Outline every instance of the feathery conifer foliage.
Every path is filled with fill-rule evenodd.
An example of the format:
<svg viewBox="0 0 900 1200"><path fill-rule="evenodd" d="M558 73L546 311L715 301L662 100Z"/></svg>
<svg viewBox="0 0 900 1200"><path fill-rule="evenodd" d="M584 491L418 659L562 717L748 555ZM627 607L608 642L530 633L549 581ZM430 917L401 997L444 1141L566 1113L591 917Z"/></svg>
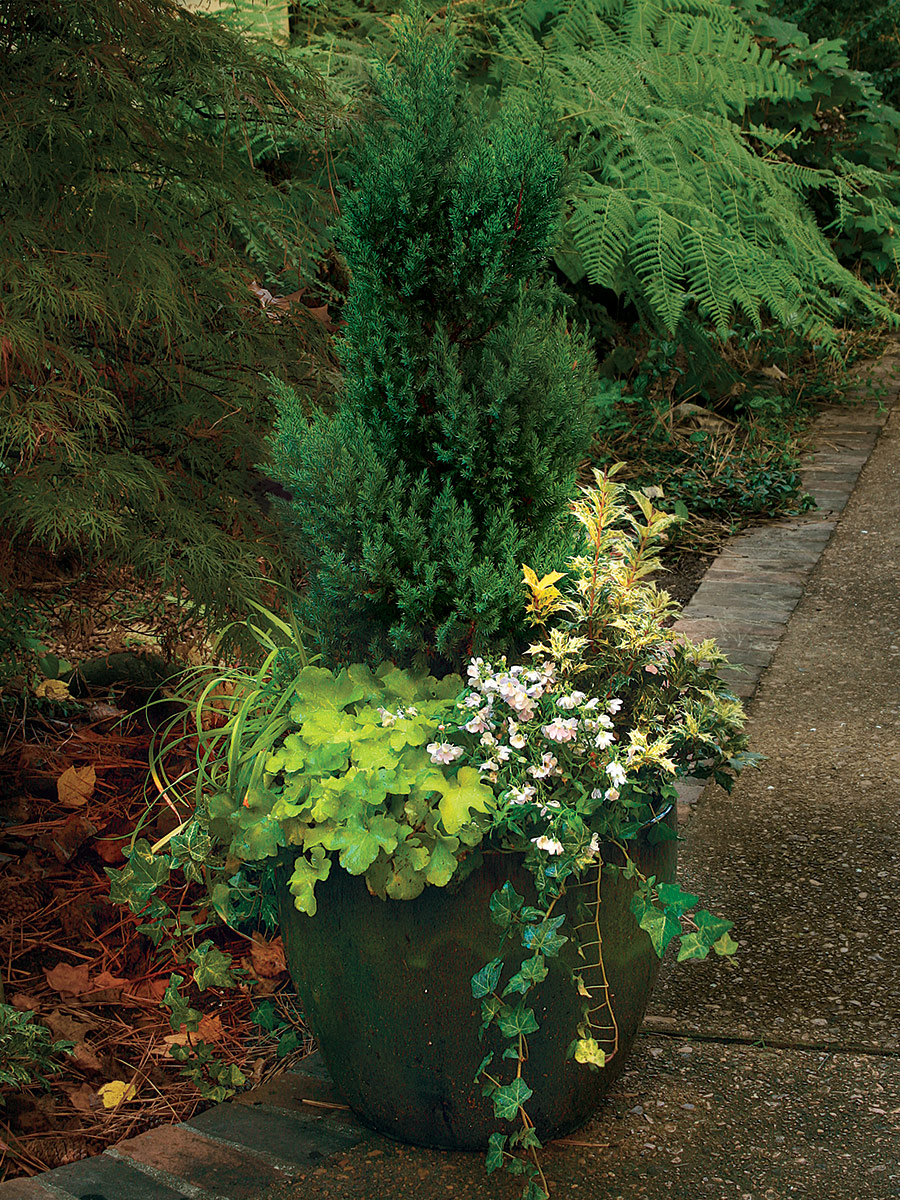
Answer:
<svg viewBox="0 0 900 1200"><path fill-rule="evenodd" d="M212 620L221 619L230 602L255 590L262 516L249 487L272 410L261 372L286 368L303 379L324 333L302 308L272 321L247 287L253 279L296 290L297 249L308 231L296 198L253 163L252 148L303 143L315 158L325 116L320 85L271 53L254 50L208 17L187 13L170 0L11 0L0 9L0 432L0 521L22 543L130 564L146 575L186 589Z"/></svg>
<svg viewBox="0 0 900 1200"><path fill-rule="evenodd" d="M631 298L648 324L677 334L698 317L724 338L741 318L759 330L766 318L824 345L833 340L833 324L852 312L885 318L887 310L866 286L841 266L811 213L806 198L821 187L852 194L862 183L846 163L841 174L801 166L779 150L786 138L763 127L742 127L749 106L758 100L789 100L798 93L799 79L753 38L750 28L724 0L530 0L500 18L502 44L498 72L503 84L531 87L542 70L560 118L572 134L572 160L580 172L567 231L570 243L557 260L572 280L582 277ZM750 139L764 145L758 153Z"/></svg>
<svg viewBox="0 0 900 1200"><path fill-rule="evenodd" d="M584 336L567 328L559 294L539 273L554 240L562 204L562 159L540 110L511 107L489 126L475 120L454 77L455 46L449 34L427 36L412 22L400 34L397 68L377 71L378 111L364 131L353 187L344 195L340 242L352 275L341 353L345 376L337 414L306 420L296 394L276 384L280 414L271 454L272 469L294 496L286 514L309 575L304 616L320 632L328 663L364 658L427 662L432 669L458 665L469 653L513 643L521 632L521 563L563 562L570 549L561 530L577 466L586 445L585 401L593 385L593 364Z"/></svg>

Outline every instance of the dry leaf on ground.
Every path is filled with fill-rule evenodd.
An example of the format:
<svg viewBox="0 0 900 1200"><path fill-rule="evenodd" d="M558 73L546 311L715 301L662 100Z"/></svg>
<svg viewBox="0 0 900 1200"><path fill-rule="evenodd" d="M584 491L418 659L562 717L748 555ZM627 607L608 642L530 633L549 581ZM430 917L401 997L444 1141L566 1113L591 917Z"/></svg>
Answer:
<svg viewBox="0 0 900 1200"><path fill-rule="evenodd" d="M86 963L76 965L61 963L53 968L44 970L48 985L62 996L80 996L92 988L89 978L90 964Z"/></svg>
<svg viewBox="0 0 900 1200"><path fill-rule="evenodd" d="M202 1015L197 1031L189 1033L182 1028L180 1032L171 1034L163 1038L164 1046L185 1045L202 1041L212 1044L221 1040L224 1034L221 1017L217 1015Z"/></svg>
<svg viewBox="0 0 900 1200"><path fill-rule="evenodd" d="M101 1107L101 1103L94 1089L86 1083L77 1088L66 1089L66 1093L73 1106L77 1111L88 1114L94 1112Z"/></svg>
<svg viewBox="0 0 900 1200"><path fill-rule="evenodd" d="M259 978L277 978L286 973L286 965L284 948L280 935L268 942L260 933L254 932L250 955L254 973Z"/></svg>
<svg viewBox="0 0 900 1200"><path fill-rule="evenodd" d="M101 1086L98 1090L98 1094L105 1108L110 1109L118 1107L122 1102L133 1099L137 1095L137 1090L134 1084L119 1080L115 1080Z"/></svg>
<svg viewBox="0 0 900 1200"><path fill-rule="evenodd" d="M82 845L97 832L97 828L81 814L73 813L64 823L51 829L45 834L36 839L36 844L54 855L60 863L68 863Z"/></svg>
<svg viewBox="0 0 900 1200"><path fill-rule="evenodd" d="M122 991L128 984L128 980L113 976L109 971L102 971L92 978L90 991L83 997L83 1002L90 1004L96 1004L117 1003L121 998Z"/></svg>
<svg viewBox="0 0 900 1200"><path fill-rule="evenodd" d="M69 767L57 780L57 793L60 802L67 807L78 807L85 804L92 797L96 783L96 773L93 764L81 768Z"/></svg>

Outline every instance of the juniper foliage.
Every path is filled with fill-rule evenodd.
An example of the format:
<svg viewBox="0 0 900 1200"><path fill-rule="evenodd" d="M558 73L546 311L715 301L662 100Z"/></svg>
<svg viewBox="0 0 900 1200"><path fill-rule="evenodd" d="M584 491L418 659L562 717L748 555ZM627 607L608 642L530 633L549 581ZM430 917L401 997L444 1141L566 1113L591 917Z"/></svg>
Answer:
<svg viewBox="0 0 900 1200"><path fill-rule="evenodd" d="M247 288L253 279L290 292L297 288L297 246L309 241L306 214L318 204L312 185L291 192L252 159L279 145L306 146L309 159L321 158L322 127L329 115L318 83L270 52L252 48L207 17L186 12L170 0L10 0L0 8L0 226L0 522L20 542L81 559L125 563L168 586L184 588L214 622L256 587L265 522L250 485L272 408L260 373L278 368L301 380L324 343L321 327L300 308L273 321Z"/></svg>
<svg viewBox="0 0 900 1200"><path fill-rule="evenodd" d="M513 643L522 632L521 565L533 561L563 562L570 550L561 528L580 458L587 447L586 400L593 385L593 363L584 335L568 328L560 296L539 269L554 241L562 204L562 160L541 109L510 108L490 125L474 118L454 77L456 47L448 34L426 36L412 23L400 32L397 68L377 70L378 110L363 132L353 184L344 197L339 241L352 275L341 346L344 380L338 411L306 421L297 394L276 382L279 418L271 449L271 470L294 496L284 513L309 577L304 616L319 631L329 663L358 659L426 662L433 670L459 665L468 653Z"/></svg>

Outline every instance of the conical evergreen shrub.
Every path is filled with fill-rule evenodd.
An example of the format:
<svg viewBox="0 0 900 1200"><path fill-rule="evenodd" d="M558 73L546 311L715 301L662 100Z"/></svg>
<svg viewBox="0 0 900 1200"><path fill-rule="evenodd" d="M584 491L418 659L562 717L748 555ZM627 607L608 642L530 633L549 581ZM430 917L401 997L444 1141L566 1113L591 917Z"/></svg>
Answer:
<svg viewBox="0 0 900 1200"><path fill-rule="evenodd" d="M271 449L271 470L293 495L283 515L306 572L304 615L320 634L327 661L334 663L363 658L425 663L434 671L458 665L472 652L513 645L522 633L522 563L564 561L569 549L562 528L576 470L587 444L586 399L592 387L593 365L586 338L568 327L559 294L540 270L555 237L562 206L562 160L541 107L504 112L494 123L476 123L455 78L455 47L449 34L424 37L412 23L402 31L396 68L378 70L378 109L363 134L354 186L344 197L339 241L352 276L341 349L344 383L337 412L307 420L297 395L276 383L279 418Z"/></svg>

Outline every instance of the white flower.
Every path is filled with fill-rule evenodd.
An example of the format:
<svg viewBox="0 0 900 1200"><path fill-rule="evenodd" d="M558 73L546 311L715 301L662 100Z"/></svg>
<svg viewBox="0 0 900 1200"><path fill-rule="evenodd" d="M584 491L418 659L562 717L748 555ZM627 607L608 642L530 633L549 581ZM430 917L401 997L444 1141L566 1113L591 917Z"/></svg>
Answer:
<svg viewBox="0 0 900 1200"><path fill-rule="evenodd" d="M582 704L586 698L585 693L576 690L570 694L559 697L556 702L558 707L566 710L570 710Z"/></svg>
<svg viewBox="0 0 900 1200"><path fill-rule="evenodd" d="M592 711L600 704L599 698L593 697L586 703L585 707L585 711Z"/></svg>
<svg viewBox="0 0 900 1200"><path fill-rule="evenodd" d="M600 839L598 834L594 833L592 836L591 841L585 852L585 856L591 859L596 859L600 853Z"/></svg>
<svg viewBox="0 0 900 1200"><path fill-rule="evenodd" d="M499 763L494 760L488 760L480 764L478 769L483 773L495 774L499 769Z"/></svg>
<svg viewBox="0 0 900 1200"><path fill-rule="evenodd" d="M467 731L471 733L482 733L490 728L491 707L486 706L478 710L464 726Z"/></svg>
<svg viewBox="0 0 900 1200"><path fill-rule="evenodd" d="M626 780L626 772L618 762L611 762L606 766L606 771L614 785L618 787L622 786Z"/></svg>
<svg viewBox="0 0 900 1200"><path fill-rule="evenodd" d="M542 726L542 733L546 738L562 743L576 740L577 736L578 718L556 718L548 725Z"/></svg>
<svg viewBox="0 0 900 1200"><path fill-rule="evenodd" d="M467 669L467 676L471 679L476 680L480 678L480 669L483 665L483 659L479 658L474 658L469 662Z"/></svg>
<svg viewBox="0 0 900 1200"><path fill-rule="evenodd" d="M607 702L607 711L612 714L617 714L623 706L623 701L618 698L614 698Z"/></svg>
<svg viewBox="0 0 900 1200"><path fill-rule="evenodd" d="M599 788L594 788L591 793L591 798L598 800L603 798L604 794L603 789Z"/></svg>
<svg viewBox="0 0 900 1200"><path fill-rule="evenodd" d="M511 752L509 747L502 745L497 745L495 752L496 758L501 762L505 762L509 760Z"/></svg>
<svg viewBox="0 0 900 1200"><path fill-rule="evenodd" d="M618 801L620 794L617 788L611 788L606 791L605 796L606 799L612 802Z"/></svg>
<svg viewBox="0 0 900 1200"><path fill-rule="evenodd" d="M614 725L610 717L605 714L601 714L597 720L599 725L607 729L613 729Z"/></svg>
<svg viewBox="0 0 900 1200"><path fill-rule="evenodd" d="M487 747L492 747L497 745L497 739L491 731L487 730L481 735L480 744Z"/></svg>
<svg viewBox="0 0 900 1200"><path fill-rule="evenodd" d="M541 816L548 816L551 810L562 808L560 801L550 799L546 801L545 805L540 808Z"/></svg>
<svg viewBox="0 0 900 1200"><path fill-rule="evenodd" d="M466 697L464 702L466 706L470 708L479 707L484 703L484 698L476 692L472 692Z"/></svg>
<svg viewBox="0 0 900 1200"><path fill-rule="evenodd" d="M539 849L544 850L547 854L554 855L562 854L564 850L562 843L556 840L543 835L536 838L530 839Z"/></svg>
<svg viewBox="0 0 900 1200"><path fill-rule="evenodd" d="M405 710L404 716L409 717L414 717L418 715L418 710L414 707L410 707Z"/></svg>
<svg viewBox="0 0 900 1200"><path fill-rule="evenodd" d="M448 765L464 754L463 749L449 743L444 742L442 743L431 743L426 748L431 758L432 762L440 764Z"/></svg>
<svg viewBox="0 0 900 1200"><path fill-rule="evenodd" d="M523 749L526 744L526 739L518 730L518 724L511 719L508 724L508 733L510 744L514 749Z"/></svg>
<svg viewBox="0 0 900 1200"><path fill-rule="evenodd" d="M508 802L511 804L522 804L527 803L533 799L536 794L536 789L528 785L518 788L511 788L508 793Z"/></svg>
<svg viewBox="0 0 900 1200"><path fill-rule="evenodd" d="M394 725L397 719L396 714L392 713L384 707L379 707L378 711L381 717L382 727L389 727Z"/></svg>
<svg viewBox="0 0 900 1200"><path fill-rule="evenodd" d="M556 772L558 761L555 756L549 753L545 753L542 757L542 766L532 766L528 768L528 773L532 775L535 779L542 779L547 777Z"/></svg>
<svg viewBox="0 0 900 1200"><path fill-rule="evenodd" d="M594 739L594 746L600 749L603 749L608 747L614 742L615 738L614 734L606 730L602 730Z"/></svg>

